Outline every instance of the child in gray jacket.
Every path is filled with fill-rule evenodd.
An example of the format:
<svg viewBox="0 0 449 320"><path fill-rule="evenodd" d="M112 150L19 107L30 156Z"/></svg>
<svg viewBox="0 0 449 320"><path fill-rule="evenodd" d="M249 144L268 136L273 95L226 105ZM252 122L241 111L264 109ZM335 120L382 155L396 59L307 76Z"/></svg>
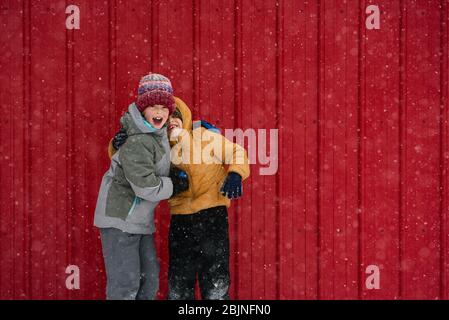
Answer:
<svg viewBox="0 0 449 320"><path fill-rule="evenodd" d="M159 274L159 267L154 244L153 234L155 230L154 221L154 210L160 201L171 197L173 193L173 183L169 176L170 170L170 148L167 136L166 121L175 108L172 86L168 78L158 74L151 73L140 80L137 101L129 106L128 112L121 118L121 124L129 138L126 142L112 158L110 167L103 177L99 193L95 212L94 225L100 229L100 233L107 278L106 299L154 299L158 290ZM174 190L178 193L184 190Z"/></svg>

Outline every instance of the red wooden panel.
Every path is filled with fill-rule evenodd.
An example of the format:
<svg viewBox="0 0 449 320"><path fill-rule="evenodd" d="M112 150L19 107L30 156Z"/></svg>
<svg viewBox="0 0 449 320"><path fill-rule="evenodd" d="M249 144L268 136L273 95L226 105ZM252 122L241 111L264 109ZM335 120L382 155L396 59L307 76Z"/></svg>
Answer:
<svg viewBox="0 0 449 320"><path fill-rule="evenodd" d="M0 181L2 188L0 195L0 208L1 212L0 219L0 258L2 265L0 276L0 296L21 299L29 297L29 270L27 256L29 250L27 221L28 221L27 207L28 203L26 189L29 182L24 172L26 172L29 158L25 155L29 152L26 146L28 109L24 99L24 75L27 80L29 75L24 74L24 65L28 60L27 51L23 50L23 45L27 40L28 29L23 28L22 22L29 11L19 12L24 9L22 2L10 1L2 4L0 13L1 29L9 32L0 32L0 81L1 85L0 98L1 111L4 116L1 120L0 133L1 144L0 153Z"/></svg>
<svg viewBox="0 0 449 320"><path fill-rule="evenodd" d="M98 232L91 224L100 180L109 165L105 147L119 126L118 119L135 98L139 77L152 70L171 77L176 94L192 108L193 114L217 124L220 128L279 129L279 166L277 175L261 176L261 162L251 165L252 175L245 184L245 196L230 209L232 297L240 299L341 299L447 298L448 224L447 216L448 92L448 1L438 1L317 1L198 1L114 1L102 2L80 1L81 30L65 30L66 1L3 1L0 8L2 32L0 36L0 100L2 111L0 134L0 183L4 186L0 195L0 258L0 298L104 299L105 277ZM161 263L161 283L159 298L164 298L167 290L167 235L169 216L166 203L157 208L157 246ZM68 291L65 287L65 269L70 263L81 267L81 290ZM366 7L370 4L380 5L381 30L365 29ZM379 265L382 278L379 291L365 288L366 266Z"/></svg>
<svg viewBox="0 0 449 320"><path fill-rule="evenodd" d="M448 213L448 161L449 157L448 146L448 129L449 85L448 71L449 65L449 53L448 49L449 41L449 6L446 0L442 2L441 30L441 38L442 42L441 46L442 50L441 69L441 95L442 103L441 107L442 115L441 122L442 126L441 137L441 152L440 156L442 168L442 184L441 189L442 195L441 238L441 248L442 252L441 261L441 286L440 290L442 299L448 299L448 293L447 289L449 284L448 281L449 262L448 241L449 236Z"/></svg>
<svg viewBox="0 0 449 320"><path fill-rule="evenodd" d="M280 95L281 103L279 112L280 116L280 152L279 157L282 161L279 172L280 178L280 234L279 238L280 256L280 277L279 282L281 299L317 299L317 231L317 139L317 53L318 7L316 3L306 3L283 1L281 7L280 47L281 51Z"/></svg>
<svg viewBox="0 0 449 320"><path fill-rule="evenodd" d="M244 21L241 32L241 62L243 86L241 94L242 122L242 129L277 128L277 124L276 75L278 71L276 67L276 12L275 1L253 2L242 1L239 5L242 21ZM277 245L276 240L277 227L276 192L276 178L272 176L263 176L259 175L260 164L252 165L252 174L247 184L251 185L251 191L246 193L246 197L251 197L251 202L244 203L242 209L245 216L239 236L240 241L250 245L250 257L239 260L241 264L250 264L251 268L248 273L239 273L246 278L242 282L248 289L242 288L240 298L267 299L274 299L278 297L276 286L277 277L276 270ZM245 225L250 224L250 234L245 231Z"/></svg>
<svg viewBox="0 0 449 320"><path fill-rule="evenodd" d="M405 30L403 46L404 54L404 73L402 91L403 104L402 113L402 141L403 145L401 157L402 187L402 214L401 229L402 237L401 242L402 298L424 298L433 299L439 297L440 273L440 205L439 201L440 173L439 152L440 78L440 58L439 54L440 46L440 20L439 3L424 1L405 1L403 11L403 19Z"/></svg>
<svg viewBox="0 0 449 320"><path fill-rule="evenodd" d="M22 89L20 85L12 85L15 81L20 82L21 78L22 61L16 61L15 65L12 64L13 51L21 50L21 37L20 22L21 16L16 9L16 14L9 12L10 8L2 10L1 14L2 22L2 28L11 30L11 34L3 33L0 36L0 48L4 53L0 59L0 69L1 73L0 78L2 85L9 90L1 93L1 112L9 115L1 120L0 137L5 143L1 145L0 154L0 182L3 186L8 187L8 192L1 192L0 197L1 209L3 214L0 217L0 229L2 240L0 244L1 260L4 261L5 266L0 275L0 294L3 296L14 296L14 289L10 279L14 274L13 268L14 262L14 241L13 234L8 232L11 224L14 220L14 173L13 160L14 152L13 139L10 138L13 132L14 124L12 108L20 109L15 97L20 97ZM14 36L16 37L16 42L9 38ZM14 82L15 74L19 75Z"/></svg>
<svg viewBox="0 0 449 320"><path fill-rule="evenodd" d="M196 86L199 78L198 69L198 55L197 42L194 36L194 28L199 27L194 24L194 12L197 12L198 3L190 1L180 1L170 0L164 2L156 1L152 9L155 15L154 20L157 29L153 35L153 43L157 43L152 52L152 59L151 70L161 73L169 77L172 81L175 95L178 95L192 110L195 117L198 111L198 92L193 90Z"/></svg>
<svg viewBox="0 0 449 320"><path fill-rule="evenodd" d="M400 57L400 2L389 2L380 4L381 25L379 30L368 30L363 27L361 46L361 99L360 103L361 131L360 157L361 161L361 263L361 279L362 299L394 299L399 298L400 290L399 268L400 264L399 235L399 226L400 208L399 204L400 176L399 164L400 150L399 130L400 122ZM380 271L380 290L366 288L365 279L370 275L365 273L366 268L371 265L377 266ZM371 1L363 1L362 8L378 3ZM364 25L367 14L362 9L361 20Z"/></svg>
<svg viewBox="0 0 449 320"><path fill-rule="evenodd" d="M251 165L251 175L245 182L244 189L245 195L239 202L238 210L234 211L238 214L236 225L237 223L237 232L235 236L238 241L237 248L236 263L238 263L234 270L236 279L235 290L236 291L235 298L242 299L249 299L252 295L252 279L249 275L251 274L252 266L251 233L251 223L247 221L250 219L252 199L251 195L252 178L256 169ZM243 57L244 57L242 32L243 28L242 1L235 1L234 24L235 45L234 49L235 51L234 55L235 59L234 64L235 74L234 72L235 90L235 106L233 111L238 129L243 127L245 113L243 107L243 92L248 90L243 87Z"/></svg>
<svg viewBox="0 0 449 320"><path fill-rule="evenodd" d="M65 4L60 2L50 4L46 1L31 2L30 22L31 26L30 55L31 68L30 91L30 139L31 183L30 206L31 250L29 258L31 262L31 270L30 279L31 283L30 298L37 298L55 299L68 297L65 288L65 276L67 235L67 226L65 221L64 202L67 195L64 185L65 181L58 169L62 168L56 164L62 159L58 155L66 155L66 151L58 143L58 132L61 132L61 124L58 118L60 114L58 110L64 110L66 99L65 76L66 48L65 38L66 30L58 25L65 26Z"/></svg>
<svg viewBox="0 0 449 320"><path fill-rule="evenodd" d="M320 208L320 222L319 291L319 298L330 299L358 298L358 228L357 207L358 185L357 177L358 171L357 123L358 49L357 43L358 9L354 4L339 2L322 2L321 7L321 27L320 63L322 67L320 77L320 104L319 108L320 134L320 179L319 186Z"/></svg>

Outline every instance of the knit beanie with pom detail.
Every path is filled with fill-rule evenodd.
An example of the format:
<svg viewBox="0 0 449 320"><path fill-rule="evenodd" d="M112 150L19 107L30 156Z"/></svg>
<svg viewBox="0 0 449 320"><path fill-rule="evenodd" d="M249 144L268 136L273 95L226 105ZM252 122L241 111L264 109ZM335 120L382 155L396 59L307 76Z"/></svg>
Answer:
<svg viewBox="0 0 449 320"><path fill-rule="evenodd" d="M146 107L157 105L162 105L168 108L171 115L175 109L175 101L173 97L173 89L170 80L166 77L160 74L151 73L142 77L139 83L138 94L136 105L140 112L144 111Z"/></svg>

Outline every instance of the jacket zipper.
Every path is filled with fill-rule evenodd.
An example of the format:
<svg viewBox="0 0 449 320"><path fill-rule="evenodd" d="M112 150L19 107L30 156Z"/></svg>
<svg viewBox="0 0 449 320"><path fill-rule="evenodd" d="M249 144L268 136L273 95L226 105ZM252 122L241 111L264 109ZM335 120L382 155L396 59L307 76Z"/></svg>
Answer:
<svg viewBox="0 0 449 320"><path fill-rule="evenodd" d="M131 216L136 206L140 204L140 198L136 196L135 195L132 206L130 209L128 213L128 217Z"/></svg>

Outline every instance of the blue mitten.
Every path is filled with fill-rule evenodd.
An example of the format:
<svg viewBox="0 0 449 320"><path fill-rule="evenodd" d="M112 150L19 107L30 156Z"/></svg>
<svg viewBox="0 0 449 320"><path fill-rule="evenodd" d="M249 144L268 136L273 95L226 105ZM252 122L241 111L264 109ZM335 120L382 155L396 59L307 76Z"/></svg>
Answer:
<svg viewBox="0 0 449 320"><path fill-rule="evenodd" d="M172 197L173 197L187 190L188 190L189 186L188 176L187 176L186 172L178 168L174 167L171 167L169 175L173 184L173 192Z"/></svg>
<svg viewBox="0 0 449 320"><path fill-rule="evenodd" d="M240 197L241 197L243 190L242 183L242 179L240 175L234 172L230 172L227 177L220 191L223 195L227 196L230 199L236 199Z"/></svg>

